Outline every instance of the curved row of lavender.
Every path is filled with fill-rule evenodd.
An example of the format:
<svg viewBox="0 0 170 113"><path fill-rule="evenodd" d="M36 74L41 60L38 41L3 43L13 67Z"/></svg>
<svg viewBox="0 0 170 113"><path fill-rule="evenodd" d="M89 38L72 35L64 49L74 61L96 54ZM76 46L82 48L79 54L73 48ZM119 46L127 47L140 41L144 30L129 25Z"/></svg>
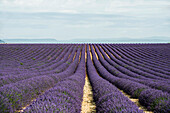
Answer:
<svg viewBox="0 0 170 113"><path fill-rule="evenodd" d="M10 72L15 74L16 73L18 74L20 70L21 71L20 67L21 68L26 70L22 70L25 72L28 68L31 68L27 65L30 64L30 66L32 66L36 64L37 65L36 68L38 63L38 62L42 62L41 57L47 57L48 53L49 52L51 52L51 49L47 47L51 47L50 46L44 47L39 47L38 51L37 48L35 45L30 45L29 49L26 44L24 50L21 49L24 48L24 45L20 47L19 45L15 45L16 47L11 48L10 46L12 45L7 45L9 46L5 47L5 50L9 50L5 53L2 52L2 55L0 56L4 57L2 61L3 62L6 64L4 64L5 68L6 69L3 69L8 71L8 67L10 66L10 69L12 65L14 68L12 69L16 71L10 71ZM43 59L47 61L45 62L43 63L48 63L48 62L47 58L45 58ZM15 64L10 65L10 62L15 62ZM58 49L57 47L53 47L53 49ZM4 73L4 75L7 75L7 73ZM7 60L8 62L4 62ZM37 59L34 58L38 57L37 58ZM4 65L2 63L0 64ZM8 64L6 63L9 63L9 66ZM55 51L54 53L56 53ZM25 63L24 61L25 59ZM34 47L31 47L32 46Z"/></svg>
<svg viewBox="0 0 170 113"><path fill-rule="evenodd" d="M143 84L150 86L150 87L158 89L166 92L170 92L169 82L168 79L162 78L158 76L158 78L155 74L151 74L149 73L145 74L147 72L145 72L140 70L139 69L140 73L136 70L136 68L131 67L130 71L129 69L129 65L122 62L118 64L118 63L115 62L121 62L117 60L118 59L113 58L114 60L109 59L106 54L107 53L110 58L114 57L105 49L104 48L105 52L99 47L99 49L103 56L105 60L101 60L102 58L100 54L99 53L98 49L96 49L97 54L99 55L99 59L103 66L112 74L119 77L129 79L140 83ZM163 79L164 80L159 80L159 79ZM144 77L143 75L144 73L145 75Z"/></svg>
<svg viewBox="0 0 170 113"><path fill-rule="evenodd" d="M3 81L0 81L0 86L2 86L10 83L14 83L20 80L22 80L37 76L44 75L48 75L52 73L56 73L56 70L54 69L52 69L46 72L42 72L40 71L42 67L38 66L37 66L36 70L30 69L26 71L23 73L24 72L16 73L17 74L12 73L12 74L7 76L6 74L6 76L2 76L1 79ZM60 65L66 61L68 59L71 63L70 59L71 60L72 60L75 53L75 48L73 53L72 51L72 57L69 57L69 60L68 58L68 54L70 54L70 52L69 50L66 54L66 51L63 51L63 55L62 53L56 60L52 61L55 63L53 64L57 66L56 67ZM47 68L51 65L46 65L46 69ZM61 61L61 59L65 54L65 56ZM68 62L65 66L65 67L68 66ZM58 62L58 58L59 60L62 62ZM32 62L33 64L35 63L36 65L36 62ZM37 60L41 61L38 59L38 58L37 56ZM58 72L58 73L62 71L63 70L59 71ZM29 61L28 61L29 63L31 62ZM25 67L25 62L24 65ZM57 61L55 62L53 61Z"/></svg>
<svg viewBox="0 0 170 113"><path fill-rule="evenodd" d="M115 113L142 113L143 111L138 109L138 108L135 103L134 103L131 101L126 97L113 85L99 76L92 62L90 55L89 47L87 45L87 71L91 85L92 85L94 100L96 104L96 112L99 113L110 113L108 112Z"/></svg>
<svg viewBox="0 0 170 113"><path fill-rule="evenodd" d="M0 112L14 112L21 109L25 106L30 104L24 112L80 112L82 99L85 73L85 62L84 60L85 52L84 48L86 44L27 44L29 45L21 44L7 44L5 45L0 45ZM138 98L140 103L146 107L156 113L163 113L170 112L170 71L170 51L170 44L94 44L90 46L93 60L91 62L89 48L87 48L88 52L87 70L93 90L95 102L97 106L96 111L99 112L142 112L138 107L120 92L118 88L135 98ZM32 99L36 99L32 105L31 103ZM81 60L79 64L80 57L81 53Z"/></svg>
<svg viewBox="0 0 170 113"><path fill-rule="evenodd" d="M98 45L93 45L96 51L96 55L95 53L93 49L93 47L91 44L91 48L94 64L101 76L121 89L132 96L132 97L139 98L140 103L147 107L149 111L150 110L151 110L155 112L165 112L163 113L169 112L170 102L170 97L169 93L165 93L169 91L169 80L162 77L159 81L157 77L158 76L152 75L154 76L149 76L150 78L133 73L124 67L118 64L117 65L114 58L114 60L110 60L111 55L109 55L109 52L106 51L106 49L102 50ZM158 86L164 87L163 90L164 92L160 91L163 89L158 90L154 89L156 88L151 86L155 84L153 83L160 85ZM147 82L151 81L153 80L157 82L152 83L152 82L147 84ZM97 53L99 60L99 62L96 57L96 56ZM107 56L105 52L106 52L108 53L109 58Z"/></svg>
<svg viewBox="0 0 170 113"><path fill-rule="evenodd" d="M125 68L125 66L132 71L133 71L140 74L144 75L149 73L152 74L163 77L170 77L166 75L169 73L165 71L163 71L164 73L162 73L157 70L159 70L157 67L156 71L154 71L152 70L153 66L151 66L152 62L149 63L150 67L149 67L151 69L148 69L148 67L145 67L149 64L145 63L143 63L143 64L139 62L137 62L136 63L135 58L133 58L130 54L128 57L128 53L122 52L120 48L119 51L114 48L108 48L106 45L105 48L106 46L108 50L117 58L115 59L115 58L111 57L112 61L113 60L116 60L116 61L117 63L124 66ZM121 55L122 58L118 57L118 55ZM120 63L124 62L123 63L123 64ZM125 65L128 64L128 66ZM165 72L167 74L164 74ZM140 61L142 61L141 59ZM142 74L141 72L142 70ZM119 59L117 60L116 59ZM132 68L134 69L131 69Z"/></svg>
<svg viewBox="0 0 170 113"><path fill-rule="evenodd" d="M132 56L134 55L130 52L128 51L124 51L126 50L125 48L119 49L121 48L115 48L114 47L115 46L111 46L113 47L112 49L114 49L114 51L118 50L117 53L119 50L119 54L121 52L123 53L124 52L124 56L121 57L126 58L124 59L128 60L140 66L145 67L149 69L154 71L163 73L168 74L170 74L169 71L170 73L170 69L168 68L169 69L163 68L161 68L160 63L164 61L165 62L166 62L166 66L167 64L169 68L169 66L166 61L169 61L168 58L169 60L169 44L161 45L154 45L153 43L152 47L145 45L143 46L145 47L141 47L143 51L146 51L145 48L148 49L153 48L155 49L150 52L151 54L154 51L158 52L153 55L151 55L150 59L146 61L146 60L142 58L141 60L140 57L136 58ZM155 60L153 61L151 61L152 57L154 57L157 56ZM162 56L166 56L162 58L159 57ZM161 62L159 60L160 58ZM141 48L136 48L139 49ZM159 52L162 51L164 52ZM154 63L157 62L159 63ZM167 71L169 72L166 72Z"/></svg>
<svg viewBox="0 0 170 113"><path fill-rule="evenodd" d="M11 80L8 75L1 76L1 77L0 81L4 81L0 83L5 83L7 84L3 84L0 88L0 100L1 98L0 107L0 112L11 112L11 113L22 108L24 106L31 103L31 100L38 97L41 93L50 88L55 86L56 83L62 80L67 77L71 76L75 71L79 61L79 56L81 49L82 45L70 45L71 48L70 49L76 48L73 53L70 50L70 54L67 54L67 51L64 52L64 55L62 59L65 59L66 56L67 60L64 62L71 61L70 63L62 63L61 65L66 67L66 69L61 71L60 73L54 73L52 70L48 75L39 73L38 69L32 70L26 70L29 71L25 76L21 68L21 73L18 73L19 77L16 77L17 79L14 80L14 79ZM12 71L16 62L18 61L14 60L13 61L4 72L6 71L6 73ZM47 56L51 53L47 52L43 55L43 57ZM28 59L28 63L32 63L31 62L30 58L33 56L31 56L27 58ZM23 56L21 55L17 57L22 59ZM36 58L36 60L41 59L41 56ZM17 73L12 73L16 76L17 76ZM12 55L9 56L10 53L8 53L9 58L11 56L12 58ZM26 64L26 59L23 60ZM63 55L61 54L56 58L59 58L60 55ZM54 64L58 63L54 61ZM9 79L4 79L6 77ZM23 78L21 76L23 75L24 76ZM2 54L2 58L4 57ZM32 74L31 72L33 72L33 76ZM48 46L51 47L51 45ZM8 55L4 56L7 57L7 56ZM72 57L75 56L75 58ZM53 59L56 60L58 60L57 59ZM33 62L32 62L33 64L35 63ZM22 79L19 79L21 77ZM48 48L47 49L49 52ZM3 65L5 64L0 64ZM22 66L25 64L21 65Z"/></svg>
<svg viewBox="0 0 170 113"><path fill-rule="evenodd" d="M70 113L80 113L81 111L81 105L83 94L83 89L85 81L85 45L84 45L82 50L80 63L79 64L77 68L75 73L69 77L65 78L64 80L57 83L54 87L47 91L42 95L37 98L35 102L25 109L24 112L34 112L53 113L59 112Z"/></svg>
<svg viewBox="0 0 170 113"><path fill-rule="evenodd" d="M31 56L33 57L24 57L26 56L25 54L21 57L18 59L21 61L16 64L20 64L20 62L25 65L21 66L26 69L30 68L29 69L29 71L32 66L36 64L36 69L38 66L41 70L41 68L39 64L40 63L48 64L44 66L46 67L50 64L49 63L53 63L53 64L57 62L58 61L64 56L60 55L60 59L59 58L55 59L57 60L53 59L53 62L51 62L49 58L50 54L56 54L57 52L53 50L54 51L51 50L56 48L48 48L48 45L45 49L44 47L42 48L43 50L40 54L36 55L35 53L37 52L35 51L34 50L35 54L34 52ZM65 52L67 51L68 47L67 48L62 54L65 55ZM25 63L24 60L21 59L26 59ZM49 52L50 52L52 51L52 53L49 54ZM19 52L18 54L20 55ZM12 55L14 56L13 53ZM30 54L29 52L28 54ZM16 52L15 53L16 55ZM29 64L31 65L28 65Z"/></svg>

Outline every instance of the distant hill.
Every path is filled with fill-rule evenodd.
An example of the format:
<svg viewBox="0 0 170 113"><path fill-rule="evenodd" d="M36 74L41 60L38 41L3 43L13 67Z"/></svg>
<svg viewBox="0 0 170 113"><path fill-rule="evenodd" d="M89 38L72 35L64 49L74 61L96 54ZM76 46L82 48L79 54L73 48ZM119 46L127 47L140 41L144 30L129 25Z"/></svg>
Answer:
<svg viewBox="0 0 170 113"><path fill-rule="evenodd" d="M3 40L7 43L57 43L57 40L53 39L5 39Z"/></svg>
<svg viewBox="0 0 170 113"><path fill-rule="evenodd" d="M92 38L83 38L67 39L69 40L65 39L61 38L62 39L46 39L48 38L44 39L3 39L4 43L166 43L170 42L170 37L158 36L154 36L152 37L135 38L131 38L127 37L115 38L117 37L113 38L100 38L96 39Z"/></svg>
<svg viewBox="0 0 170 113"><path fill-rule="evenodd" d="M6 43L2 40L0 40L0 43Z"/></svg>
<svg viewBox="0 0 170 113"><path fill-rule="evenodd" d="M100 43L163 43L161 42L166 43L170 42L170 37L158 36L152 36L154 37L150 37L136 38L123 37L119 38L106 38L92 39L88 38L90 39L73 39L70 41L77 42L88 42L97 43L95 42Z"/></svg>

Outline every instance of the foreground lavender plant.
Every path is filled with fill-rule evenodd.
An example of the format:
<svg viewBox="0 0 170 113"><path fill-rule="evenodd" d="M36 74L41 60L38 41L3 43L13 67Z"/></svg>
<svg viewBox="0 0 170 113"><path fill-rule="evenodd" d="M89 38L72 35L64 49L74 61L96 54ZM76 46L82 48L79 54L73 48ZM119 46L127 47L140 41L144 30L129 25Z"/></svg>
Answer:
<svg viewBox="0 0 170 113"><path fill-rule="evenodd" d="M85 48L83 48L81 59L77 69L75 73L71 76L56 84L55 87L54 87L47 91L42 95L37 98L35 102L24 110L24 112L45 112L43 113L55 112L74 113L80 113L81 109L81 105L83 94L83 89L85 81Z"/></svg>
<svg viewBox="0 0 170 113"><path fill-rule="evenodd" d="M93 60L94 61L94 65L102 77L104 78L115 85L119 88L121 89L133 97L138 98L142 105L146 106L149 109L147 110L151 110L160 113L160 111L165 112L163 113L169 112L170 108L169 104L170 100L169 95L168 93L161 92L163 91L153 89L147 86L140 83L129 80L123 78L119 78L114 76L107 71L100 63L97 59L95 54L93 48L91 48ZM152 90L151 91L151 94L150 92L149 96L142 92L148 91L150 90ZM143 101L147 100L147 99L151 101L147 101L147 104L144 102ZM157 97L153 92L156 92ZM155 98L151 98L154 96L156 97ZM152 105L155 104L155 100L156 102L156 105ZM164 99L159 99L162 98ZM156 100L161 100L159 101ZM160 105L159 107L157 106Z"/></svg>
<svg viewBox="0 0 170 113"><path fill-rule="evenodd" d="M142 112L138 107L120 92L119 88L134 98L138 98L141 105L145 106L147 109L157 113L170 113L170 63L170 44L96 44L90 45L93 59L91 61L88 48L87 47L88 61L86 66L84 60L85 52L84 48L85 44L2 44L0 47L0 113L12 113L16 112L26 105L31 104L24 112L73 112L80 112L84 81L85 70L87 65L87 70L93 90L94 98L97 106L96 111L99 112L113 112L117 113L126 112ZM34 98L37 98L35 102L31 103ZM79 57L81 53L81 60L79 63ZM82 53L81 51L82 45L83 46ZM96 57L97 54L98 60Z"/></svg>
<svg viewBox="0 0 170 113"><path fill-rule="evenodd" d="M37 97L39 95L44 91L52 87L58 82L62 80L67 77L68 77L74 73L78 64L79 58L79 56L81 48L79 48L75 58L74 60L69 66L66 70L61 73L57 74L53 74L53 73L49 76L43 75L45 76L40 76L31 78L14 83L6 85L0 88L1 99L2 103L0 103L0 106L2 106L0 110L0 112L10 112L15 111L20 109L24 106L30 103L32 99ZM5 101L6 103L4 104L3 102Z"/></svg>
<svg viewBox="0 0 170 113"><path fill-rule="evenodd" d="M129 113L131 112L142 113L142 110L139 110L137 106L126 97L114 86L107 81L100 77L96 71L90 58L90 55L88 47L87 50L87 70L89 77L89 79L91 83L94 95L94 99L96 104L96 109L97 113L106 113L110 112L117 113Z"/></svg>

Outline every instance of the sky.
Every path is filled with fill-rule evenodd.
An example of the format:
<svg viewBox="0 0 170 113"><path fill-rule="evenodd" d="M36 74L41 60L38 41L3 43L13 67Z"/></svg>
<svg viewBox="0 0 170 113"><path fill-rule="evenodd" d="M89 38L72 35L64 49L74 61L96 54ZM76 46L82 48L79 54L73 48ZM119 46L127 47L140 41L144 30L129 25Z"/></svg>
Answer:
<svg viewBox="0 0 170 113"><path fill-rule="evenodd" d="M135 39L142 39L148 37L156 37L161 39L161 37L165 38L170 41L170 0L0 0L0 39L11 39L18 38L16 39L49 38L53 38L59 40L82 39L103 39L108 38L115 39L119 38L120 39L128 38Z"/></svg>

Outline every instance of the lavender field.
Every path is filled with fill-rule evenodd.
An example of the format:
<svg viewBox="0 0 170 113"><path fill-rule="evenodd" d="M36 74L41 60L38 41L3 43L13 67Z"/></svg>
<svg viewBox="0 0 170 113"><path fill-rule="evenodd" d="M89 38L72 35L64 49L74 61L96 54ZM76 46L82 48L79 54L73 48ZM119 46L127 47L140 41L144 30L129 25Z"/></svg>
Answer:
<svg viewBox="0 0 170 113"><path fill-rule="evenodd" d="M163 43L165 44L0 44L0 113L13 113L17 112L32 113L84 113L88 112L107 113L141 113L145 112L164 113L170 113L170 44ZM89 80L89 84L92 89L91 90L92 101L90 101L95 107L89 111L84 110L83 106L85 87L86 80Z"/></svg>

